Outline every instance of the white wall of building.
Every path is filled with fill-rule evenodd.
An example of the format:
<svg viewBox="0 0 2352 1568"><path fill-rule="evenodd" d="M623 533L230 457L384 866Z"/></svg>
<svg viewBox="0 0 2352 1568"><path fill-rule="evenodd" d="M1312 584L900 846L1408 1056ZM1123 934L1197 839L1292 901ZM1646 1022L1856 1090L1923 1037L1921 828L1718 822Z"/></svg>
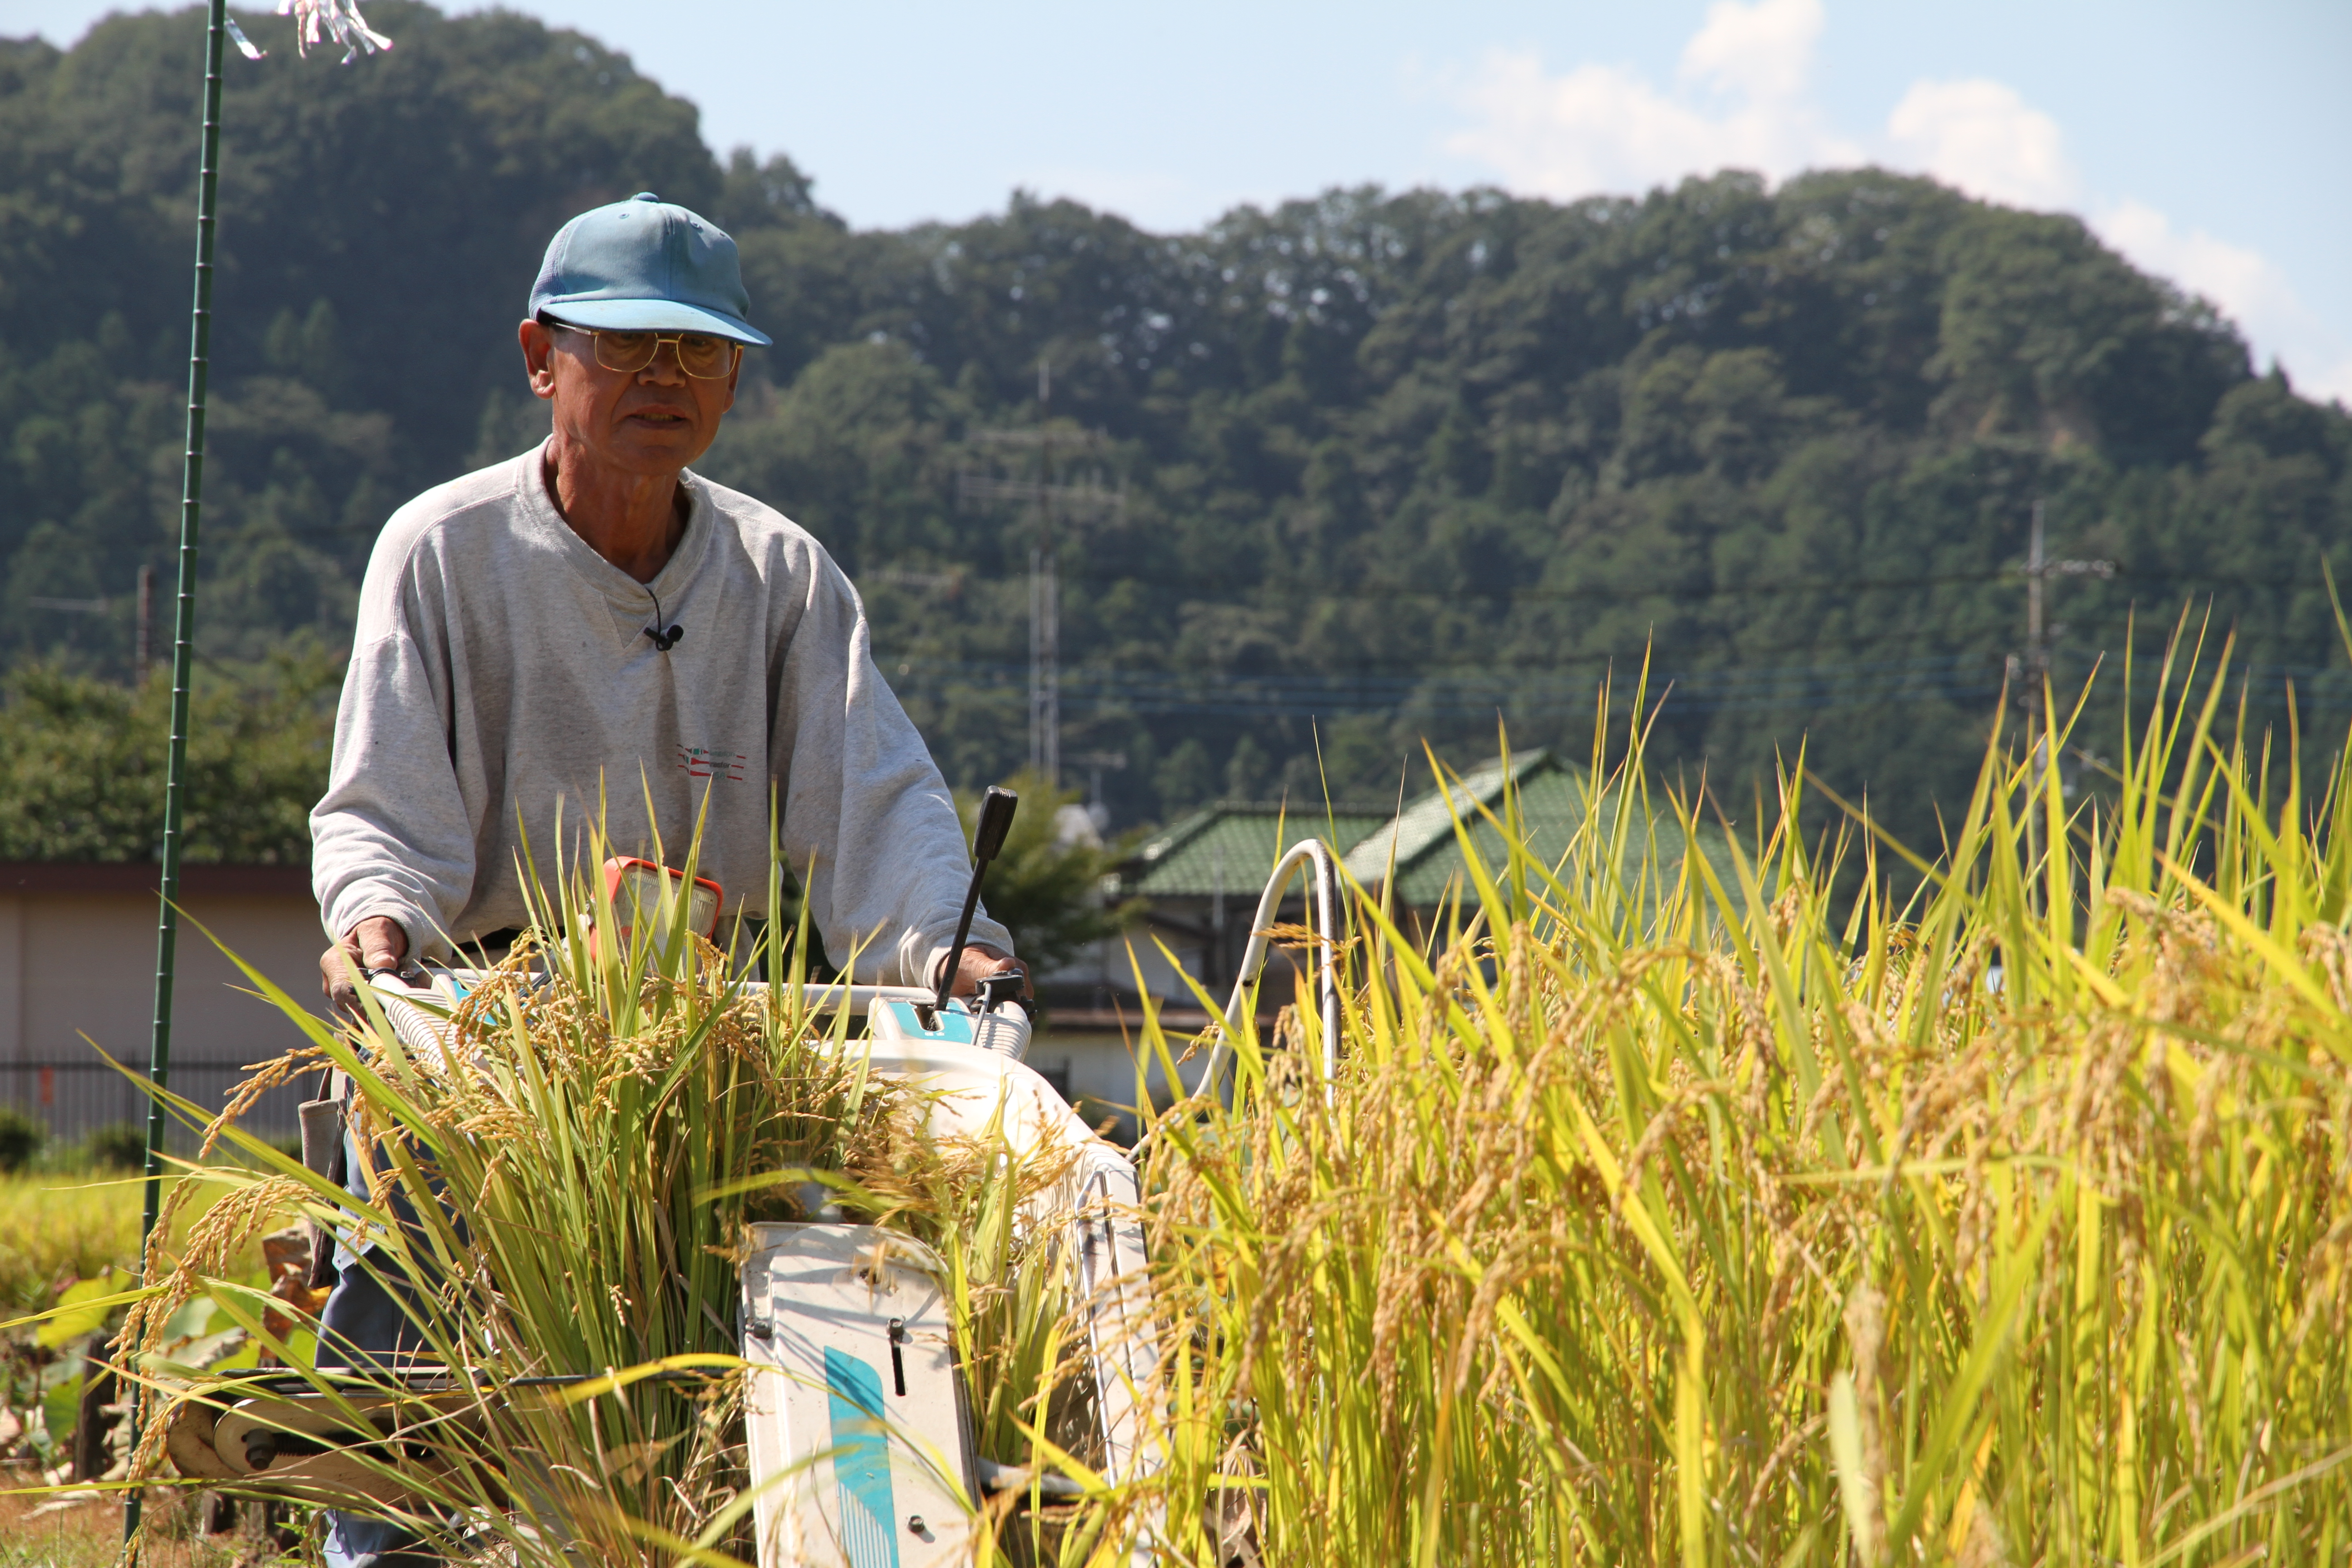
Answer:
<svg viewBox="0 0 2352 1568"><path fill-rule="evenodd" d="M144 1096L105 1064L108 1057L143 1070L150 1054L158 907L148 867L0 867L0 1100L45 1119L54 1138L76 1139L100 1124L144 1118ZM318 1005L317 959L325 943L302 870L278 868L189 868L176 959L172 1055L174 1088L215 1109L246 1065L268 1060L302 1044L301 1033L276 1007L251 994L252 986L222 950L234 951L305 1005ZM274 1137L292 1131L291 1091L260 1109L256 1126Z"/></svg>

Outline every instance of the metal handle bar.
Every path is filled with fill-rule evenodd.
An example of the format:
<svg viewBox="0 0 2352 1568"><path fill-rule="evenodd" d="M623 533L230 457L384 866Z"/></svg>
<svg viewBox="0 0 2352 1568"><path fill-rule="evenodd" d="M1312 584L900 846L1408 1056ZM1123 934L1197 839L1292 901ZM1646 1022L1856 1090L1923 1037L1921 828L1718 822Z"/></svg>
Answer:
<svg viewBox="0 0 2352 1568"><path fill-rule="evenodd" d="M1219 1030L1219 1038L1202 1074L1201 1089L1213 1092L1217 1075L1241 1023L1249 991L1260 976L1269 944L1268 930L1290 880L1300 867L1312 863L1314 869L1312 913L1320 956L1318 984L1327 1104L1337 1075L1339 1030L1339 991L1337 969L1339 885L1336 865L1330 848L1318 837L1296 843L1279 860L1266 884L1251 927L1250 935Z"/></svg>

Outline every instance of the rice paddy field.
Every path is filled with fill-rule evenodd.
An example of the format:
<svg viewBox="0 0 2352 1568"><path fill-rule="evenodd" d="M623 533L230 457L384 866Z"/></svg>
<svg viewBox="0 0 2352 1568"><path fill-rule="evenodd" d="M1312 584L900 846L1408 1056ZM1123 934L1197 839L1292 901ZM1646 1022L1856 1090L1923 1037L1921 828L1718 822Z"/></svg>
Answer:
<svg viewBox="0 0 2352 1568"><path fill-rule="evenodd" d="M0 1310L12 1318L48 1307L62 1284L100 1275L107 1268L134 1267L139 1254L141 1189L138 1180L114 1173L0 1173Z"/></svg>
<svg viewBox="0 0 2352 1568"><path fill-rule="evenodd" d="M1339 1075L1326 1085L1316 1009L1295 1005L1267 1038L1243 1029L1226 1087L1160 1113L1139 1153L1154 1257L1161 1468L1125 1489L1097 1484L1058 1424L1071 1366L1067 1261L1020 1218L1044 1175L982 1142L943 1148L815 1022L740 994L679 950L563 962L552 991L489 988L465 1025L462 1070L381 1051L370 1078L382 1147L412 1182L435 1177L446 1203L370 1212L388 1254L436 1282L417 1310L436 1346L501 1377L559 1368L638 1368L562 1397L509 1401L416 1522L473 1555L553 1563L567 1535L600 1563L722 1563L751 1552L727 1323L741 1223L824 1197L932 1245L945 1260L983 1453L1078 1478L1081 1500L992 1515L988 1562L1226 1564L2347 1563L2352 1554L2352 775L2333 736L2322 767L2233 730L2219 676L2145 700L2111 773L2077 795L1996 745L1947 843L1918 854L1880 841L1860 817L1807 835L1803 775L1698 855L1712 807L1644 784L1638 730L1596 728L1589 819L1565 858L1475 864L1456 906L1417 926L1351 889ZM328 1194L255 1144L187 1239L161 1253L133 1339L201 1289L268 1335L257 1304L226 1282L253 1231ZM1171 1059L1204 1047L1145 1021L1140 1046ZM1648 836L1679 816L1672 853Z"/></svg>
<svg viewBox="0 0 2352 1568"><path fill-rule="evenodd" d="M41 1313L75 1286L105 1294L129 1286L138 1265L142 1184L138 1176L100 1165L69 1162L64 1167L0 1176L0 1320L13 1321ZM0 1468L0 1568L103 1568L119 1556L123 1531L117 1500L84 1489L43 1486L44 1476L63 1466L45 1466L18 1433L11 1468ZM37 1411L45 1427L72 1421L80 1384L81 1334L44 1346L34 1323L0 1332L0 1378L5 1378L6 1415L0 1423L21 1425ZM190 1525L196 1498L160 1500L153 1562L224 1568L239 1559L253 1561L250 1541L209 1536ZM169 1251L176 1251L224 1189L206 1184L180 1197ZM69 1433L58 1428L49 1447L62 1450Z"/></svg>
<svg viewBox="0 0 2352 1568"><path fill-rule="evenodd" d="M2352 838L2343 771L2321 801L2299 794L2294 768L2215 735L2212 708L2177 707L2132 741L2110 793L2074 805L2054 778L1993 763L1918 900L1834 901L1832 867L1784 826L1716 866L1697 856L1670 866L1622 841L1643 816L1602 802L1565 864L1491 867L1443 940L1424 947L1361 907L1366 976L1347 1016L1346 1068L1328 1101L1297 1082L1297 1054L1248 1050L1234 1109L1168 1123L1154 1163L1165 1300L1192 1314L1190 1364L1176 1363L1182 1494L1248 1472L1257 1546L1266 1563L2343 1563L2352 1552L2352 1031L2347 1031ZM1884 847L1857 836L1865 889L1883 887Z"/></svg>

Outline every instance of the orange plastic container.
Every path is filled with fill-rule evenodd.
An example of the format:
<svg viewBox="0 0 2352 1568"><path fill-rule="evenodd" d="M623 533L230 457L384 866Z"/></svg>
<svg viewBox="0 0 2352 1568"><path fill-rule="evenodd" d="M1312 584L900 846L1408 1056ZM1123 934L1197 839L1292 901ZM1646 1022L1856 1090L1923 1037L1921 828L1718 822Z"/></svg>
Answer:
<svg viewBox="0 0 2352 1568"><path fill-rule="evenodd" d="M689 879L681 872L639 858L614 857L604 863L604 889L625 942L642 914L654 924L656 942L667 939L669 913L683 905L688 928L708 940L715 939L723 891L719 882L699 877Z"/></svg>

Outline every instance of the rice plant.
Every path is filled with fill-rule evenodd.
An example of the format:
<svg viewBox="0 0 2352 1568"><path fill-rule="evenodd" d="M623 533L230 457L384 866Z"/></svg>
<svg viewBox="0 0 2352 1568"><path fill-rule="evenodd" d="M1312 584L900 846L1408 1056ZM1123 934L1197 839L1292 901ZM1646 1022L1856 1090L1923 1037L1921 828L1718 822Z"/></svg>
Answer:
<svg viewBox="0 0 2352 1568"><path fill-rule="evenodd" d="M2218 728L2222 678L2160 694L2102 798L2069 803L2055 770L1991 751L1968 809L1916 898L1896 905L1881 871L1895 852L1865 830L1811 843L1797 829L1804 777L1792 770L1766 831L1673 861L1624 839L1650 818L1637 731L1612 772L1596 732L1590 814L1561 862L1470 863L1461 896L1430 931L1361 897L1341 1077L1327 1097L1304 1076L1321 1053L1312 1008L1295 1009L1281 1042L1244 1036L1229 1103L1203 1096L1160 1119L1150 1163L1169 1353L1168 1557L1222 1565L1253 1550L1265 1563L2343 1563L2352 1549L2352 1362L2345 1335L2352 1245L2352 772L2339 757L2323 800L2302 795L2294 765ZM1864 894L1843 910L1832 893L1842 854L1860 857ZM1696 844L1704 803L1669 803ZM1247 1500L1247 1530L1200 1500Z"/></svg>
<svg viewBox="0 0 2352 1568"><path fill-rule="evenodd" d="M564 897L540 895L533 929L464 999L446 1049L416 1049L366 992L367 1021L337 1032L271 993L310 1032L310 1046L256 1075L237 1100L327 1062L358 1081L357 1133L375 1169L367 1200L359 1202L236 1129L236 1106L209 1130L260 1170L201 1165L203 1179L227 1187L180 1249L157 1245L123 1342L146 1351L141 1371L160 1395L188 1387L197 1371L157 1360L163 1324L194 1295L207 1294L283 1363L307 1359L275 1303L233 1278L249 1237L292 1208L353 1231L373 1247L354 1264L407 1295L419 1365L464 1369L417 1449L372 1449L362 1461L398 1499L383 1509L443 1552L521 1562L722 1560L751 1553L740 1430L737 1273L748 1223L828 1205L931 1243L943 1258L991 1453L1013 1464L1031 1458L1021 1429L1052 1369L1060 1302L1041 1266L1011 1281L1034 1249L1013 1219L1048 1177L985 1137L941 1145L921 1135L919 1097L867 1072L844 1040L846 1017L813 1017L797 990L806 932L772 930L752 939L767 971L793 984L770 991L743 985L734 959L671 919L630 921L596 879L571 878ZM311 1383L357 1428L365 1386L313 1373ZM144 1459L161 1467L162 1426L150 1422Z"/></svg>
<svg viewBox="0 0 2352 1568"><path fill-rule="evenodd" d="M2228 679L2168 672L2103 785L2074 799L2044 762L2072 739L2060 721L2021 758L1995 736L1974 795L1932 858L1885 842L1858 813L1826 836L1801 831L1810 781L1792 766L1763 822L1725 833L1704 797L1653 797L1638 727L1596 726L1585 816L1565 857L1481 863L1466 831L1460 897L1431 919L1354 889L1339 1077L1324 1086L1316 1010L1291 1007L1274 1038L1240 1029L1232 1082L1162 1112L1141 1151L1162 1351L1160 1472L1037 1515L982 1550L1025 1562L1235 1563L2344 1563L2352 1554L2352 766L2337 750L2314 798L2292 735L2273 748L2228 722ZM865 1217L916 1232L947 1258L984 1452L1087 1478L1053 1424L1069 1346L1066 1274L1024 1215L1045 1179L987 1146L930 1147L904 1093L866 1078L840 1028L751 998L691 942L597 950L572 898L542 908L537 959L513 958L468 1003L446 1059L419 1060L380 1026L311 1047L363 1077L372 1141L408 1192L439 1194L404 1217L385 1184L361 1217L415 1279L431 1359L475 1368L484 1397L448 1418L449 1466L425 1479L410 1513L445 1545L543 1562L572 1539L599 1562L713 1562L749 1552L732 1403L734 1262L746 1218L793 1212L808 1181ZM148 1323L207 1289L269 1340L259 1302L226 1283L237 1237L289 1204L325 1214L334 1195L279 1156L270 1173L202 1172L235 1187L154 1270ZM1139 1044L1164 1064L1204 1042L1171 1039L1149 1018ZM529 1378L612 1372L551 1394ZM1496 825L1522 843L1507 797Z"/></svg>

